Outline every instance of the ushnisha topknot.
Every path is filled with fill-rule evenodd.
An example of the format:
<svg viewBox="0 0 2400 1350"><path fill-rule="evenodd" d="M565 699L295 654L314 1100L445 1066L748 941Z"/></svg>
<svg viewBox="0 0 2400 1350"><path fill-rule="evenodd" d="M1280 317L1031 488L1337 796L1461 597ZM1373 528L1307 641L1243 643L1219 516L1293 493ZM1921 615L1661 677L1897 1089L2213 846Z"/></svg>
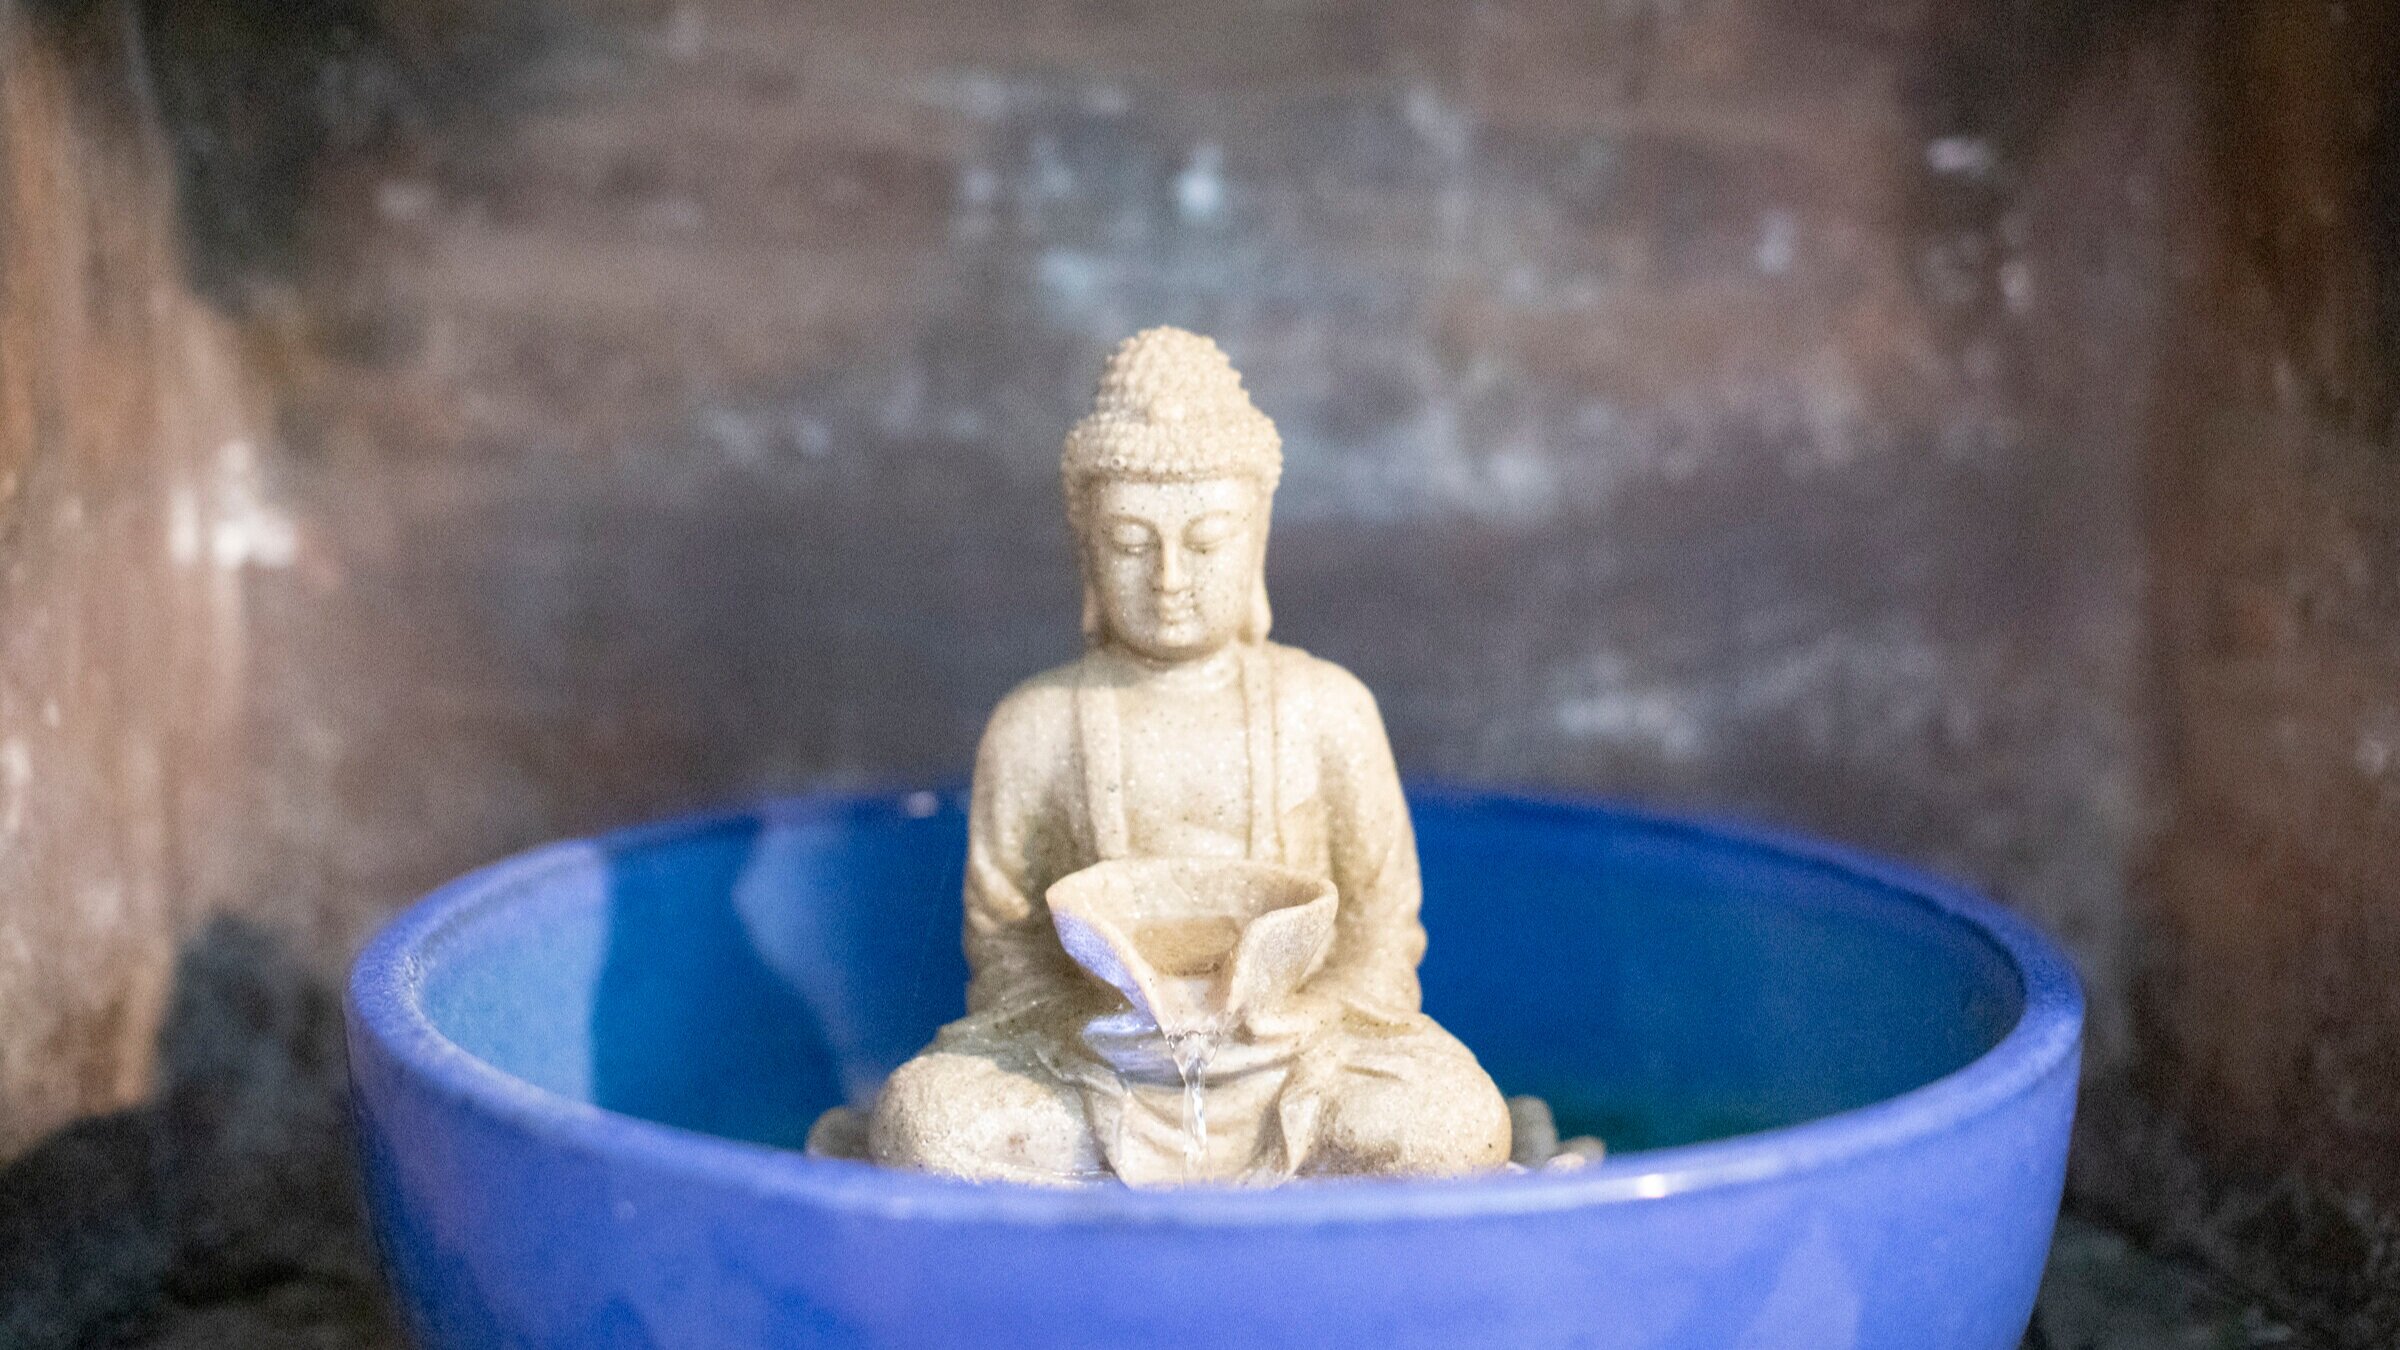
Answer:
<svg viewBox="0 0 2400 1350"><path fill-rule="evenodd" d="M1142 331L1120 343L1104 366L1093 410L1073 427L1065 441L1061 470L1071 500L1089 483L1100 478L1187 479L1246 476L1272 492L1281 474L1280 440L1272 422L1252 404L1232 363L1212 339L1182 329L1161 326Z"/></svg>

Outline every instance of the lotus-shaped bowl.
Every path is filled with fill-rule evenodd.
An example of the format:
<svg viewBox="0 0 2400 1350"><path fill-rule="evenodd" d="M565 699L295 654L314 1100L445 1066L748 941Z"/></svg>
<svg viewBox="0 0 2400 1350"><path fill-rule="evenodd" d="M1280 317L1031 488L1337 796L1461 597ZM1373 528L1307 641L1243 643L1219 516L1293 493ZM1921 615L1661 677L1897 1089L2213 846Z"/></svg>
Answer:
<svg viewBox="0 0 2400 1350"><path fill-rule="evenodd" d="M1292 992L1321 965L1333 941L1336 892L1331 882L1279 865L1242 860L1164 858L1107 860L1073 873L1050 886L1045 897L1063 948L1085 971L1122 992L1146 1023L1169 1038L1213 1032L1244 1013L1271 1004Z"/></svg>

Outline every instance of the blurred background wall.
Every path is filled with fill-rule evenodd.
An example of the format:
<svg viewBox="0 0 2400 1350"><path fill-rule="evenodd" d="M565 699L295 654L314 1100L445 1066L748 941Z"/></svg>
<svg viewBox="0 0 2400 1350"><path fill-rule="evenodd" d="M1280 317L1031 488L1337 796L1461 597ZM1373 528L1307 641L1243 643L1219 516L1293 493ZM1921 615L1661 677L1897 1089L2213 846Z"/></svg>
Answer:
<svg viewBox="0 0 2400 1350"><path fill-rule="evenodd" d="M998 694L1077 642L1055 454L1110 344L1140 326L1175 322L1219 337L1288 444L1271 570L1280 636L1348 665L1378 691L1404 770L1421 778L1592 791L1778 821L1909 856L1984 884L2068 941L2094 993L2093 1072L2077 1195L2333 1321L2400 1269L2400 448L2392 418L2400 345L2400 22L2380 7L2313 0L1527 0L1470 4L636 0L0 0L0 1155L144 1093L175 952L213 914L255 917L328 975L383 915L447 875L539 839L768 791L955 777Z"/></svg>

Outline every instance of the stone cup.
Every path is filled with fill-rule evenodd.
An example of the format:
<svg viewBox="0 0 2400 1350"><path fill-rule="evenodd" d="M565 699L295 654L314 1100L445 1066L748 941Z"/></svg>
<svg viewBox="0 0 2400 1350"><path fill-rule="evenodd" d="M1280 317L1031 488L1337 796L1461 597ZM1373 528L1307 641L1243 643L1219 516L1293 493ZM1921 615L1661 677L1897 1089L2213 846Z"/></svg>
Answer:
<svg viewBox="0 0 2400 1350"><path fill-rule="evenodd" d="M1333 942L1336 893L1331 882L1278 864L1194 857L1106 860L1058 880L1045 894L1063 948L1087 973L1123 994L1144 1023L1169 1039L1222 1032L1245 1014L1288 997L1321 966Z"/></svg>

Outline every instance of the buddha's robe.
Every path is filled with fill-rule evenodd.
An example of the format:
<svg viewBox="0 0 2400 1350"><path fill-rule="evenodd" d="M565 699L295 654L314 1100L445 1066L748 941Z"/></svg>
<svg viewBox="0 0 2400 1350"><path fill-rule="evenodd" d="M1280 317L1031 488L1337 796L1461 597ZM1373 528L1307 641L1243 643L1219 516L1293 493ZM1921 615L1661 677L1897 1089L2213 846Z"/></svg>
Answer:
<svg viewBox="0 0 2400 1350"><path fill-rule="evenodd" d="M1235 677L1213 688L1161 688L1131 660L1103 649L1023 683L996 708L976 758L964 897L969 1012L886 1084L870 1123L870 1148L879 1161L983 1179L1060 1183L1117 1173L1139 1181L1173 1109L1126 1087L1083 1039L1084 1029L1124 1007L1122 997L1075 967L1061 946L1042 897L1054 881L1102 859L1133 856L1250 857L1332 880L1338 894L1334 943L1321 970L1290 1000L1250 1020L1244 1035L1286 1062L1277 1072L1229 1084L1210 1101L1211 1134L1238 1156L1211 1158L1210 1178L1262 1182L1300 1174L1452 1174L1501 1165L1509 1151L1508 1112L1497 1090L1465 1048L1422 1013L1416 969L1424 948L1415 842L1388 742L1371 694L1345 670L1295 649L1261 642L1238 649Z"/></svg>

